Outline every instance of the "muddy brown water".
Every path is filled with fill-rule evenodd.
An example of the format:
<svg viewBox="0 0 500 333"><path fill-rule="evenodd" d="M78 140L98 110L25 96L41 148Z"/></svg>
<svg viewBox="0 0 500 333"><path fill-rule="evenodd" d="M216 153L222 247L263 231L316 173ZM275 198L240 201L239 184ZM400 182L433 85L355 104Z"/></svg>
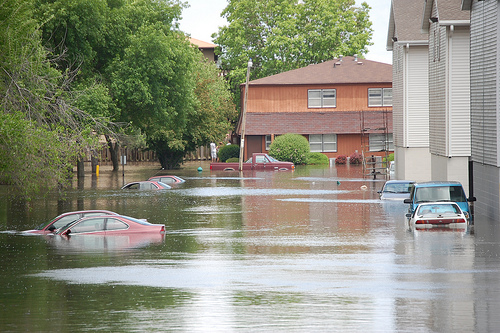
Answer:
<svg viewBox="0 0 500 333"><path fill-rule="evenodd" d="M412 231L405 223L406 204L380 201L377 192L383 185L383 180L364 179L360 166L298 167L292 172L210 172L207 162L194 162L170 173L186 178L185 183L166 191L138 192L119 190L123 184L162 173L155 165L125 166L124 172L113 173L103 166L98 178L88 173L83 181L76 181L63 199L53 192L28 203L12 198L5 187L0 187L0 275L3 288L0 294L0 331L73 332L105 331L120 332L170 331L191 332L492 332L500 330L500 231L494 222L476 219L473 231ZM69 239L22 235L19 231L33 228L63 212L82 209L106 209L166 225L165 237L73 237Z"/></svg>

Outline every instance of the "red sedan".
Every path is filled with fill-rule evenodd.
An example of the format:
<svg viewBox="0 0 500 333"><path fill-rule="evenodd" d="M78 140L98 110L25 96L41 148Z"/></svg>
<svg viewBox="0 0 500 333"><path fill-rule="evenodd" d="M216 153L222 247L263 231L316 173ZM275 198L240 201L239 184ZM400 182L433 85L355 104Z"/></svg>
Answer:
<svg viewBox="0 0 500 333"><path fill-rule="evenodd" d="M36 229L23 231L24 233L35 234L46 234L56 232L57 230L71 222L75 221L83 217L95 216L110 215L119 215L116 213L111 211L103 210L87 210L83 211L78 211L68 212L60 215L56 217L47 223L44 223L38 226Z"/></svg>
<svg viewBox="0 0 500 333"><path fill-rule="evenodd" d="M72 222L62 227L55 233L60 235L71 236L80 234L81 235L104 235L108 236L113 235L120 235L132 233L165 233L165 226L162 224L153 224L143 220L121 215L103 215L99 216L85 217Z"/></svg>

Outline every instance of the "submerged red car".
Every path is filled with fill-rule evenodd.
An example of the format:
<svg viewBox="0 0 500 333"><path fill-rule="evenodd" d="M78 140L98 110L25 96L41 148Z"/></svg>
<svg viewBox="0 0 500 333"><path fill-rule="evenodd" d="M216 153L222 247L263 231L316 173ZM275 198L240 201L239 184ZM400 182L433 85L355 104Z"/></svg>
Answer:
<svg viewBox="0 0 500 333"><path fill-rule="evenodd" d="M138 181L136 182L132 182L125 185L120 189L135 190L156 190L169 189L172 187L164 183L157 181Z"/></svg>
<svg viewBox="0 0 500 333"><path fill-rule="evenodd" d="M163 175L161 176L154 176L149 178L148 181L154 181L159 182L170 185L175 184L179 184L185 182L185 180L177 176L173 175Z"/></svg>
<svg viewBox="0 0 500 333"><path fill-rule="evenodd" d="M23 231L24 233L35 234L44 234L53 233L57 231L62 227L66 225L71 222L75 221L83 217L95 216L110 215L119 215L116 213L111 211L103 210L87 210L83 211L78 211L68 212L60 215L56 217L47 223L44 223L38 226L36 229Z"/></svg>
<svg viewBox="0 0 500 333"><path fill-rule="evenodd" d="M121 215L102 215L100 216L84 217L78 220L69 223L58 230L56 234L68 236L79 235L104 235L108 236L113 235L120 235L132 233L165 233L165 228L164 224L153 224L143 220Z"/></svg>

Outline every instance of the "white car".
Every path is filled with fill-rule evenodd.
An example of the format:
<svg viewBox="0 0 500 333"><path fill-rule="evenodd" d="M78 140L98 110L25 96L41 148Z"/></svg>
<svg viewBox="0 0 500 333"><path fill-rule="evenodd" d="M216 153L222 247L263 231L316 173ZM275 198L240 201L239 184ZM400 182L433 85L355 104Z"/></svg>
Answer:
<svg viewBox="0 0 500 333"><path fill-rule="evenodd" d="M440 228L463 229L467 229L467 218L456 202L430 202L428 203L422 203L417 206L413 213L409 213L406 215L409 219L409 226L416 229L433 228Z"/></svg>

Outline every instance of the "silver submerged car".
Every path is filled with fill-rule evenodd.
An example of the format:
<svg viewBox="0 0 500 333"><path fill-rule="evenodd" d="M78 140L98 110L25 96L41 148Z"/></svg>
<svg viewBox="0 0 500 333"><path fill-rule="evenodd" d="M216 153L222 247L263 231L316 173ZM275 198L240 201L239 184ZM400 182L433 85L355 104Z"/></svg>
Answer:
<svg viewBox="0 0 500 333"><path fill-rule="evenodd" d="M414 181L402 180L389 180L383 186L382 190L378 191L381 200L395 200L402 201L410 197L410 194Z"/></svg>

